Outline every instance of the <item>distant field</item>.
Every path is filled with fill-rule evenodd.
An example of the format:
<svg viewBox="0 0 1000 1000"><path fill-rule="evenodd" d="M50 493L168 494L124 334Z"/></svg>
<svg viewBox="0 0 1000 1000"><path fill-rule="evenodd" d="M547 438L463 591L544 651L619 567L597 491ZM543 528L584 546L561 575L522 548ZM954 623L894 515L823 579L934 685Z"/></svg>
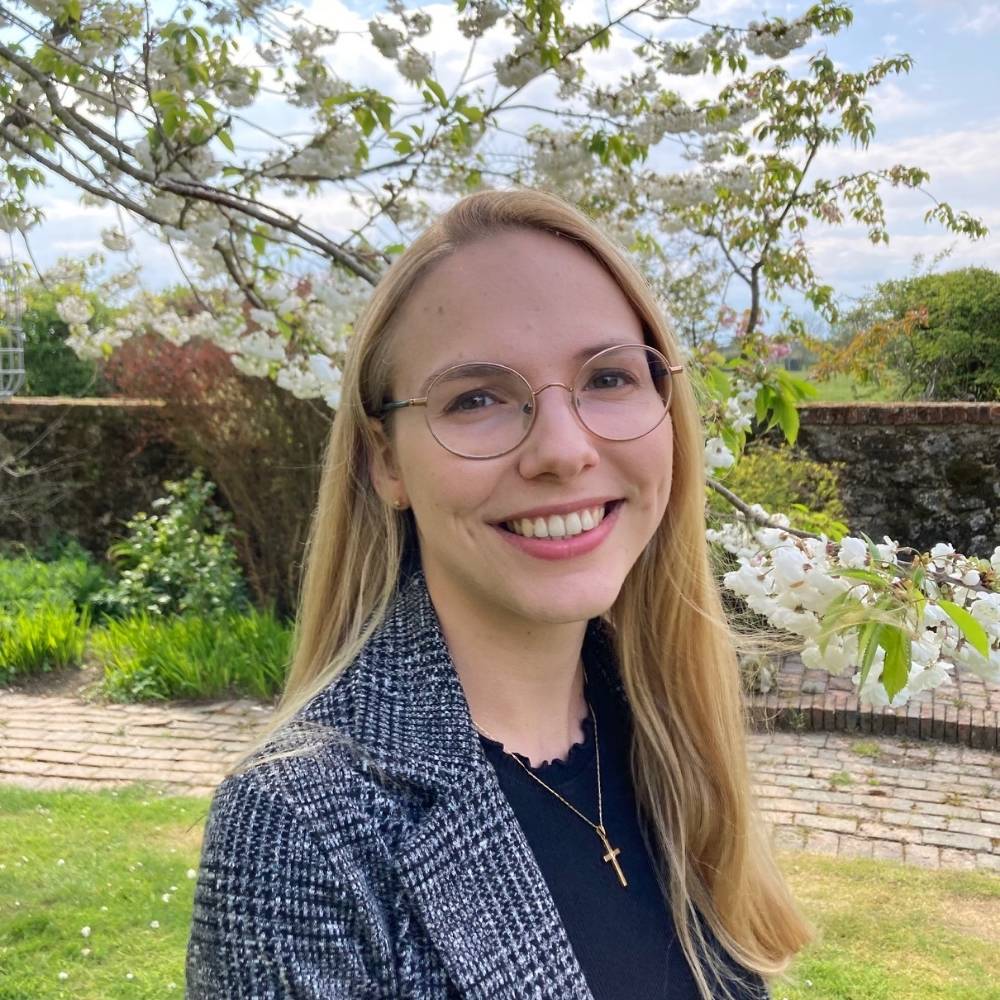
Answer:
<svg viewBox="0 0 1000 1000"><path fill-rule="evenodd" d="M841 375L827 381L815 381L811 379L808 372L803 372L803 377L809 379L819 392L813 402L837 402L870 401L889 402L900 399L897 386L886 386L876 387L863 385L851 376Z"/></svg>

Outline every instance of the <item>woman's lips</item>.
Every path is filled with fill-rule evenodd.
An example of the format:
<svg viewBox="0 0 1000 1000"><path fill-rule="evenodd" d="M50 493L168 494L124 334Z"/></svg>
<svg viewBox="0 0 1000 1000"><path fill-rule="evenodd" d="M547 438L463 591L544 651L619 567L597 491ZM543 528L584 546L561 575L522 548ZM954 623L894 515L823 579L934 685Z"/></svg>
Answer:
<svg viewBox="0 0 1000 1000"><path fill-rule="evenodd" d="M547 560L560 560L584 555L596 549L611 532L617 520L624 501L616 501L610 508L599 525L592 529L571 537L557 538L527 538L496 525L492 526L508 543L528 555Z"/></svg>

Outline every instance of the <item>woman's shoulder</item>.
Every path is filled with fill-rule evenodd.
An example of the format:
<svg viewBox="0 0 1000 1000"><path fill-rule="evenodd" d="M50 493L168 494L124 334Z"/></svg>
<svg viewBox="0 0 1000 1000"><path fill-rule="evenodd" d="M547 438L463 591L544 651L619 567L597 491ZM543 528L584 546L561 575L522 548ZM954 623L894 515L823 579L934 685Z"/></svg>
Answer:
<svg viewBox="0 0 1000 1000"><path fill-rule="evenodd" d="M276 869L303 884L334 881L365 897L386 881L392 868L399 830L398 802L384 792L380 783L365 771L354 756L335 743L317 746L314 734L312 746L297 754L260 760L224 778L216 789L206 818L200 867L219 883L232 886L269 879Z"/></svg>
<svg viewBox="0 0 1000 1000"><path fill-rule="evenodd" d="M394 788L379 766L377 749L364 735L365 726L359 721L356 671L350 667L273 730L253 752L215 788L209 822L234 823L250 831L265 829L275 833L280 826L304 825L326 844L369 838L378 822L394 812L393 801L402 790Z"/></svg>

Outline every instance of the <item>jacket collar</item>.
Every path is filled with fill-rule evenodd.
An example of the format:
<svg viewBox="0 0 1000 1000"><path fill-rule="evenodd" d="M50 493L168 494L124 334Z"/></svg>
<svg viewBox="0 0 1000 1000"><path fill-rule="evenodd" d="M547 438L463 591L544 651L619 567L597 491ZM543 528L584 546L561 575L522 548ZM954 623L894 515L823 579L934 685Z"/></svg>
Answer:
<svg viewBox="0 0 1000 1000"><path fill-rule="evenodd" d="M384 620L343 674L305 710L308 719L340 727L378 768L392 778L444 791L466 783L473 776L493 775L472 722L467 702L422 573L419 569L401 583ZM598 618L588 623L584 644L584 662L605 672L606 682L624 703L626 697L614 664L609 628Z"/></svg>
<svg viewBox="0 0 1000 1000"><path fill-rule="evenodd" d="M400 586L384 621L346 671L305 710L306 718L342 729L388 782L386 789L398 788L406 819L403 832L393 844L393 868L460 995L471 1000L549 1000L593 1000L559 914L527 840L483 750L421 571L417 571ZM585 660L605 671L612 689L625 699L613 662L606 630L596 618L588 624Z"/></svg>

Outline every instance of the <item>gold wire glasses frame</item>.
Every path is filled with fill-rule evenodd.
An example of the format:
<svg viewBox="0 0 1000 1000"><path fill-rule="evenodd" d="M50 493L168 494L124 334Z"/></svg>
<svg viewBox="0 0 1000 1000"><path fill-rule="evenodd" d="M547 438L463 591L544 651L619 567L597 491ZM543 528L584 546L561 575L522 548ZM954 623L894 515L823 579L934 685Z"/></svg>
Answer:
<svg viewBox="0 0 1000 1000"><path fill-rule="evenodd" d="M465 362L450 367L437 374L428 386L424 396L384 403L378 414L379 419L396 410L409 407L424 407L428 429L436 441L448 451L460 457L472 459L489 459L503 456L513 451L527 439L534 425L538 409L536 402L537 396L547 388L558 386L568 391L573 401L573 410L582 426L590 433L605 440L622 441L636 440L652 432L662 421L669 411L672 394L672 376L685 370L683 364L671 365L665 356L657 349L644 344L624 344L608 347L598 352L582 364L571 385L558 382L547 383L538 389L533 389L527 379L513 368L492 362ZM519 440L503 450L483 455L472 455L455 449L444 442L435 431L428 409L428 401L433 395L435 386L442 380L453 376L463 368L485 368L511 374L524 385L526 398L522 412L530 417ZM654 424L638 434L628 437L610 437L600 434L588 425L580 411L580 398L576 384L587 369L604 356L636 348L643 348L651 358L661 362L657 375L666 379L666 391L661 397L663 404L662 412Z"/></svg>

